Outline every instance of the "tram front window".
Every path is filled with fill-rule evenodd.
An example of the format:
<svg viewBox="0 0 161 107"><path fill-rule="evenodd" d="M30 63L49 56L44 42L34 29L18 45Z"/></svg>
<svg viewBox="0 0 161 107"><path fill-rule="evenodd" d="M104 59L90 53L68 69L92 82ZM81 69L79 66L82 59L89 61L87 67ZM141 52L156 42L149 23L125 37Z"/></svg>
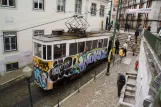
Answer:
<svg viewBox="0 0 161 107"><path fill-rule="evenodd" d="M66 44L56 44L58 45L54 45L54 59L60 58L66 56Z"/></svg>
<svg viewBox="0 0 161 107"><path fill-rule="evenodd" d="M38 58L42 58L42 45L38 43L34 43L34 48L35 46L34 50L35 56L40 57Z"/></svg>
<svg viewBox="0 0 161 107"><path fill-rule="evenodd" d="M107 47L108 41L108 39L104 39L104 43L103 47Z"/></svg>

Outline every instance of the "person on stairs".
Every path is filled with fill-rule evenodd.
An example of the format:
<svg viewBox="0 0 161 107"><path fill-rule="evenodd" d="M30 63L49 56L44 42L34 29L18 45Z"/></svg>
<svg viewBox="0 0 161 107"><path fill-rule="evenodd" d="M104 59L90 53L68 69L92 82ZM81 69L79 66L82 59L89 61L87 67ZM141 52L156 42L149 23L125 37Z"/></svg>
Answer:
<svg viewBox="0 0 161 107"><path fill-rule="evenodd" d="M137 38L139 35L139 30L138 28L135 32L135 42L137 42Z"/></svg>
<svg viewBox="0 0 161 107"><path fill-rule="evenodd" d="M121 91L126 82L125 76L123 74L119 73L118 74L117 83L118 93L118 97L120 97L121 93Z"/></svg>
<svg viewBox="0 0 161 107"><path fill-rule="evenodd" d="M127 50L128 46L126 41L123 45L123 49L124 47L123 52L124 56L126 57Z"/></svg>
<svg viewBox="0 0 161 107"><path fill-rule="evenodd" d="M135 55L138 45L136 41L132 46L133 57L134 55L135 57Z"/></svg>

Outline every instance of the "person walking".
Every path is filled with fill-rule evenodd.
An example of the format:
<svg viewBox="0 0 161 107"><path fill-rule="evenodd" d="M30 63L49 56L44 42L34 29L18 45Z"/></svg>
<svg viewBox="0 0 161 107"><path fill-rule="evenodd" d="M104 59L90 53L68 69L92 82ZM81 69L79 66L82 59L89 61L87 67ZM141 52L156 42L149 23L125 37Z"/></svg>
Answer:
<svg viewBox="0 0 161 107"><path fill-rule="evenodd" d="M151 27L149 25L147 29L150 33L151 30Z"/></svg>
<svg viewBox="0 0 161 107"><path fill-rule="evenodd" d="M121 91L126 82L125 76L123 74L119 73L118 74L117 83L118 93L118 97L120 97L121 93Z"/></svg>
<svg viewBox="0 0 161 107"><path fill-rule="evenodd" d="M133 57L134 55L135 57L135 54L138 46L136 41L132 46Z"/></svg>
<svg viewBox="0 0 161 107"><path fill-rule="evenodd" d="M120 53L119 52L119 47L120 43L118 39L115 41L115 48L116 46L115 53L116 54Z"/></svg>
<svg viewBox="0 0 161 107"><path fill-rule="evenodd" d="M120 62L121 64L122 60L122 59L124 55L123 52L124 48L122 48L119 50Z"/></svg>
<svg viewBox="0 0 161 107"><path fill-rule="evenodd" d="M129 33L130 28L130 24L127 24L127 30Z"/></svg>
<svg viewBox="0 0 161 107"><path fill-rule="evenodd" d="M119 31L120 26L118 22L117 24L116 28L117 26L117 30L119 33Z"/></svg>
<svg viewBox="0 0 161 107"><path fill-rule="evenodd" d="M127 38L127 43L129 46L129 44L131 40L131 35L129 34Z"/></svg>
<svg viewBox="0 0 161 107"><path fill-rule="evenodd" d="M143 34L142 33L142 29L143 30L142 24L140 24L139 29L139 35Z"/></svg>
<svg viewBox="0 0 161 107"><path fill-rule="evenodd" d="M125 27L124 32L128 31L127 30L127 23L125 23Z"/></svg>
<svg viewBox="0 0 161 107"><path fill-rule="evenodd" d="M139 35L139 30L138 28L135 32L135 42L137 42L137 38Z"/></svg>
<svg viewBox="0 0 161 107"><path fill-rule="evenodd" d="M123 44L123 49L124 47L123 52L123 53L126 58L127 48L128 46L126 42Z"/></svg>

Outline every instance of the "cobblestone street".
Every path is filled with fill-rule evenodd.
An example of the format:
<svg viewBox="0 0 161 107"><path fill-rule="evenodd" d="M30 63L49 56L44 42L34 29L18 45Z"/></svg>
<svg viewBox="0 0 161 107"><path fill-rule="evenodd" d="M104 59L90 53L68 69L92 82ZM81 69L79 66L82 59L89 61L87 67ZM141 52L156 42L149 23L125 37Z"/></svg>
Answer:
<svg viewBox="0 0 161 107"><path fill-rule="evenodd" d="M90 83L81 88L79 93L76 93L67 99L63 101L60 103L61 107L117 107L119 106L118 101L119 103L119 99L117 96L117 84L116 86L117 81L117 77L119 72L123 73L124 74L127 72L135 72L134 67L136 59L137 61L137 56L132 56L132 53L129 53L126 58L125 57L120 65L120 63L116 63L115 65L111 67L110 74L111 75L107 77L105 74L106 70L97 77L95 81L91 80L93 81L89 82Z"/></svg>

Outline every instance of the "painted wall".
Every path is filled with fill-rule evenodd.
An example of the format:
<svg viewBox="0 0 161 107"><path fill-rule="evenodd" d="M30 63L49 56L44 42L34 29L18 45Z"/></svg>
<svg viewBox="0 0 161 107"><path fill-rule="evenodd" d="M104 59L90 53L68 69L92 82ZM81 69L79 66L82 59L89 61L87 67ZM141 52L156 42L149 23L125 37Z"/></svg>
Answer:
<svg viewBox="0 0 161 107"><path fill-rule="evenodd" d="M149 68L147 60L145 51L143 46L143 42L142 40L140 48L139 61L139 66L137 78L137 83L136 98L136 102L135 106L138 107L143 107L143 102L146 97L147 95L148 97L149 86L151 79L152 75L151 77L151 71L150 73Z"/></svg>
<svg viewBox="0 0 161 107"><path fill-rule="evenodd" d="M44 10L34 10L33 7L33 0L16 0L16 8L0 7L0 11L1 15L0 20L0 34L2 35L4 31L17 31L30 27L52 21L68 17L75 15L75 0L66 0L66 12L57 12L56 7L56 0L44 0L45 2ZM6 70L5 64L8 63L18 61L19 63L19 67L23 67L27 64L32 62L32 41L33 31L36 30L44 30L46 35L47 34L51 34L51 31L57 29L64 29L66 32L67 30L65 23L68 20L64 20L54 23L48 24L43 26L37 27L30 29L24 31L18 32L17 37L18 46L18 50L15 52L4 52L3 45L3 38L1 35L0 40L0 75L4 75ZM89 31L93 31L100 30L101 28L101 24L102 20L104 23L103 25L105 30L106 16L107 10L106 8L105 11L105 15L104 17L100 17L98 10L96 16L91 16L90 13L85 15L85 14L84 15L90 25L90 27L86 30ZM97 9L99 10L100 9L100 5L104 5L107 9L107 0L81 0L83 1L82 6L82 13L85 13L88 11L90 11L91 3L96 3L97 5Z"/></svg>
<svg viewBox="0 0 161 107"><path fill-rule="evenodd" d="M56 60L52 62L46 62L42 61L35 57L34 58L34 74L35 80L38 85L45 90L49 90L53 88L53 84L59 80L65 77L70 77L68 76L76 75L84 71L88 66L88 65L93 63L97 61L102 59L107 58L107 48L97 48L99 49L94 49L88 52L86 52L71 56Z"/></svg>

